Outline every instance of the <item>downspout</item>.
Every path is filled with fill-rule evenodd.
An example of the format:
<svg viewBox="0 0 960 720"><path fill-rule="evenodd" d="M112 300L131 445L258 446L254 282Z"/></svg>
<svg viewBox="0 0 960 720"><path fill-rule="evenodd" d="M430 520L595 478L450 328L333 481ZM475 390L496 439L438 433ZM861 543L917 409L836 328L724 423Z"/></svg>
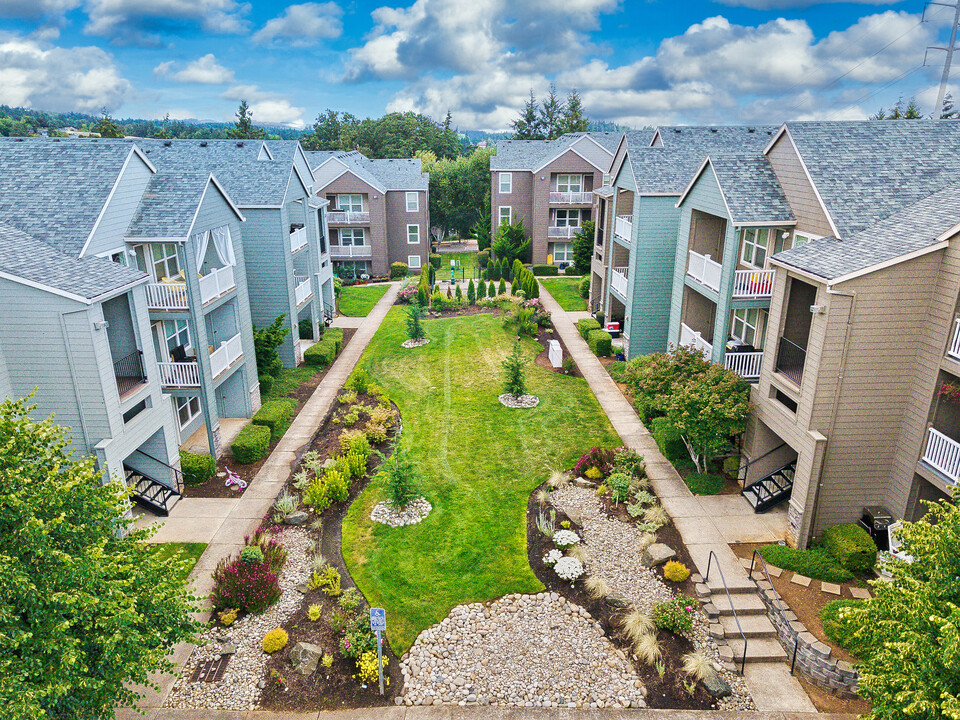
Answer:
<svg viewBox="0 0 960 720"><path fill-rule="evenodd" d="M850 306L848 310L844 339L837 379L837 385L834 396L828 428L827 441L828 446L832 440L835 428L844 378L852 327L852 318L854 317L857 300L856 290L847 292L834 290L828 286L825 292L829 295L847 297L851 299ZM822 485L823 468L825 463L827 448L825 448L817 475L809 526L811 536L815 525L819 508L819 498Z"/></svg>
<svg viewBox="0 0 960 720"><path fill-rule="evenodd" d="M66 324L65 317L67 315L87 312L89 308L84 308L79 310L69 311L59 313L59 321L65 345L67 362L79 415L81 430L86 450L89 451L90 447L90 439L81 396L77 380L74 361Z"/></svg>

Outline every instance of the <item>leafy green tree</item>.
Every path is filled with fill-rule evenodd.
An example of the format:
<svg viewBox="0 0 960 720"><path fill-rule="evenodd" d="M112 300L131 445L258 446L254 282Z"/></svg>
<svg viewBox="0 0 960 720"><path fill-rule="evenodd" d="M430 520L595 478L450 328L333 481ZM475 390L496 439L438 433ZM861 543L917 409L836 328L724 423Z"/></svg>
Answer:
<svg viewBox="0 0 960 720"><path fill-rule="evenodd" d="M496 257L511 263L516 259L524 259L531 248L531 240L526 236L522 218L512 223L503 222L498 228L492 244L492 249Z"/></svg>
<svg viewBox="0 0 960 720"><path fill-rule="evenodd" d="M166 657L178 643L192 640L200 627L190 614L198 609L185 584L183 561L161 558L147 541L148 531L130 529L131 520L123 518L129 505L122 485L110 481L105 486L92 458L77 459L69 453L67 431L50 420L34 421L29 415L32 409L24 399L0 402L0 553L0 643L0 696L4 717L20 720L74 720L112 717L115 706L133 706L140 697L131 687L147 683L151 672L175 670Z"/></svg>
<svg viewBox="0 0 960 720"><path fill-rule="evenodd" d="M284 326L284 320L287 314L280 314L270 325L263 328L254 327L253 333L254 337L254 345L258 375L270 375L275 377L279 375L282 369L282 363L277 349L283 342L290 329Z"/></svg>
<svg viewBox="0 0 960 720"><path fill-rule="evenodd" d="M108 138L123 138L124 134L121 127L117 124L105 109L104 109L99 120L94 127L94 132L99 133L101 137Z"/></svg>
<svg viewBox="0 0 960 720"><path fill-rule="evenodd" d="M514 132L513 139L520 140L541 140L545 138L539 104L531 88L529 98L524 104L519 116L511 125Z"/></svg>
<svg viewBox="0 0 960 720"><path fill-rule="evenodd" d="M472 227L470 232L471 236L477 240L478 246L478 251L489 250L491 243L491 212L489 202L489 186L487 189L487 199L476 223Z"/></svg>
<svg viewBox="0 0 960 720"><path fill-rule="evenodd" d="M254 127L252 121L253 115L246 100L240 100L240 104L236 116L237 119L232 134L233 137L240 139L267 139L267 133L261 128Z"/></svg>
<svg viewBox="0 0 960 720"><path fill-rule="evenodd" d="M475 305L477 300L476 287L472 278L471 278L468 284L467 293L467 300L469 305Z"/></svg>
<svg viewBox="0 0 960 720"><path fill-rule="evenodd" d="M494 149L480 149L470 155L453 158L437 158L433 152L420 153L424 171L429 173L431 231L440 242L452 233L467 238L478 221L489 211L490 197L489 165Z"/></svg>
<svg viewBox="0 0 960 720"><path fill-rule="evenodd" d="M594 242L595 224L593 220L587 220L582 223L581 228L575 235L573 241L573 265L581 274L585 274L590 271Z"/></svg>
<svg viewBox="0 0 960 720"><path fill-rule="evenodd" d="M402 510L413 501L422 496L422 480L416 467L404 449L398 443L394 446L392 455L388 457L378 452L378 454L383 461L378 472L378 476L382 477L384 490L393 506Z"/></svg>
<svg viewBox="0 0 960 720"><path fill-rule="evenodd" d="M881 120L921 119L923 116L915 99L911 98L905 107L904 102L901 96L896 103L888 111L882 108L874 115L869 119Z"/></svg>

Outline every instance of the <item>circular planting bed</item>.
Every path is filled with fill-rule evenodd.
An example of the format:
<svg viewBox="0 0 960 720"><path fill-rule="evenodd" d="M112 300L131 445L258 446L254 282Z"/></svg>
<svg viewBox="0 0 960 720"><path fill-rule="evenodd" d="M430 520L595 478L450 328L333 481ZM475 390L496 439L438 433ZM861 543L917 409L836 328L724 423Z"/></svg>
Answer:
<svg viewBox="0 0 960 720"><path fill-rule="evenodd" d="M401 346L406 349L412 349L424 346L429 344L430 340L428 338L424 338L420 340L413 340L411 339L403 342Z"/></svg>
<svg viewBox="0 0 960 720"><path fill-rule="evenodd" d="M527 394L525 395L517 396L507 393L498 396L498 399L502 405L512 409L530 409L538 406L540 401L537 396Z"/></svg>
<svg viewBox="0 0 960 720"><path fill-rule="evenodd" d="M400 527L418 523L425 519L432 509L431 505L425 498L420 497L401 509L395 508L391 500L382 501L376 505L370 516L372 521L394 527Z"/></svg>

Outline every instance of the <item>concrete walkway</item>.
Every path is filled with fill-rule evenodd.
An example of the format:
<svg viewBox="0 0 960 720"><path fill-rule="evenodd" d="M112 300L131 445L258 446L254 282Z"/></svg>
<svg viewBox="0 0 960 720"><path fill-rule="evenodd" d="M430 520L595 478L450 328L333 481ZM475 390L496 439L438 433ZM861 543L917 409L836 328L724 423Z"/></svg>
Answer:
<svg viewBox="0 0 960 720"><path fill-rule="evenodd" d="M572 319L541 284L541 300L546 310L550 312L554 326L625 445L642 454L654 490L672 519L700 573L706 575L709 556L713 552L728 585L744 585L750 583L745 570L729 546L730 542L775 542L784 538L785 516L756 515L747 501L739 495L711 496L694 496L670 462L662 455L655 441L604 367L580 336ZM815 708L798 682L784 664L778 663L758 669L749 665L744 677L759 709L768 711L815 712ZM711 586L717 573L711 572Z"/></svg>

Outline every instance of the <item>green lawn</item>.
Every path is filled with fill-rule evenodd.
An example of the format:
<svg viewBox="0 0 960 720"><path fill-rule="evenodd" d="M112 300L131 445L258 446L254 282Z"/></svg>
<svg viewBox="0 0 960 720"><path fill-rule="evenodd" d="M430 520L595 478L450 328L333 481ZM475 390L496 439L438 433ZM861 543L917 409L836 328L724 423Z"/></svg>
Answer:
<svg viewBox="0 0 960 720"><path fill-rule="evenodd" d="M581 278L577 277L570 278L562 277L540 279L544 286L559 304L563 310L570 312L587 311L587 301L579 296L579 285Z"/></svg>
<svg viewBox="0 0 960 720"><path fill-rule="evenodd" d="M278 377L274 378L273 384L268 393L260 393L262 402L290 397L296 392L300 385L309 381L319 372L325 368L305 365L294 368L283 368Z"/></svg>
<svg viewBox="0 0 960 720"><path fill-rule="evenodd" d="M338 310L342 315L358 317L366 317L376 304L389 289L389 285L385 283L380 284L347 286L343 288L338 304Z"/></svg>
<svg viewBox="0 0 960 720"><path fill-rule="evenodd" d="M460 252L458 253L447 253L441 254L441 266L438 272L438 278L449 280L450 274L450 263L451 259L456 260L462 268L463 272L463 278L466 280L477 277L477 252ZM460 268L458 268L457 277L460 278Z"/></svg>
<svg viewBox="0 0 960 720"><path fill-rule="evenodd" d="M503 329L498 317L487 314L426 321L425 326L431 344L413 351L399 347L406 338L404 310L393 308L360 361L375 381L381 383L402 411L404 444L424 475L425 495L435 508L421 524L395 530L370 521L369 514L383 494L376 478L354 503L343 523L343 554L351 575L370 602L387 609L389 641L398 656L408 649L420 631L442 620L456 604L488 600L508 593L540 591L541 586L526 562L525 509L529 493L549 476L549 466L570 467L581 454L594 445L619 446L619 439L584 380L553 373L532 364L528 366L528 384L542 403L534 410L510 410L500 405L501 361L510 351L512 335ZM531 357L538 345L525 341L526 354Z"/></svg>
<svg viewBox="0 0 960 720"><path fill-rule="evenodd" d="M192 543L170 542L156 545L156 555L165 560L175 558L188 561L188 565L184 569L181 576L184 580L189 575L207 546L207 543Z"/></svg>

